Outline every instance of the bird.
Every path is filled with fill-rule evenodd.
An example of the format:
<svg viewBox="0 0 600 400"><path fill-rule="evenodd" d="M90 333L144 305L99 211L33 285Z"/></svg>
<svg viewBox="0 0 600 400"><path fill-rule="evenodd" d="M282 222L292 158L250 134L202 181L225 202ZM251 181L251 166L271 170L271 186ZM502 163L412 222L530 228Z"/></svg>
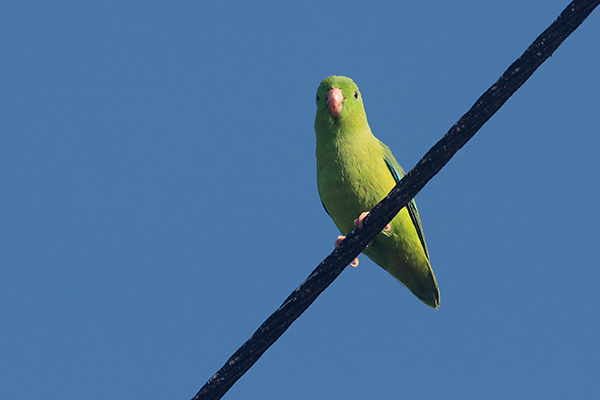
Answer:
<svg viewBox="0 0 600 400"><path fill-rule="evenodd" d="M318 193L325 209L341 233L336 242L336 247L355 227L362 228L362 222L370 210L383 199L405 174L388 147L373 135L368 123L362 95L352 79L342 76L330 76L321 82L316 95L317 110L315 120L317 175ZM441 302L437 281L433 272L418 210L414 199L398 213L384 230L376 236L363 253L399 281L424 303L436 310Z"/></svg>

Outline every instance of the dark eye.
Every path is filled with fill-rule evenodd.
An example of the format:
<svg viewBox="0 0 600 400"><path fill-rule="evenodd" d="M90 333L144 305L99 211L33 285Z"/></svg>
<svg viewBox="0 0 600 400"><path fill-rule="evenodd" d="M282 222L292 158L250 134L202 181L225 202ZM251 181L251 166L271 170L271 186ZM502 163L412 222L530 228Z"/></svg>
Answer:
<svg viewBox="0 0 600 400"><path fill-rule="evenodd" d="M320 101L320 97L317 91L316 98L316 102L319 102Z"/></svg>
<svg viewBox="0 0 600 400"><path fill-rule="evenodd" d="M356 90L354 93L354 98L357 99L358 99L358 93Z"/></svg>

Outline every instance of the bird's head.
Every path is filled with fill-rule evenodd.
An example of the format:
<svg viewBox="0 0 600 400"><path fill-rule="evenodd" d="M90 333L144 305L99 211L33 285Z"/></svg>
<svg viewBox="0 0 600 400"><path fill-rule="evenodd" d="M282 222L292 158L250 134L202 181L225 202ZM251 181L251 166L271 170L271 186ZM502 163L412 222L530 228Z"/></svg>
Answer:
<svg viewBox="0 0 600 400"><path fill-rule="evenodd" d="M360 128L363 124L366 125L366 115L361 94L357 86L352 79L341 76L332 76L322 81L317 91L316 97L317 111L315 126L316 129L338 130L353 127Z"/></svg>

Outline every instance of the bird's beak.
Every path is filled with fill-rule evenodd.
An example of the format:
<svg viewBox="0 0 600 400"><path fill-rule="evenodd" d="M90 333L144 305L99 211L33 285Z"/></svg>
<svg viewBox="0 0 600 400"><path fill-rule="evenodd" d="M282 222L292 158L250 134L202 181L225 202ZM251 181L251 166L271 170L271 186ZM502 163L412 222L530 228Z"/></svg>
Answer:
<svg viewBox="0 0 600 400"><path fill-rule="evenodd" d="M330 114L335 118L337 118L340 116L343 106L343 94L341 89L337 88L331 88L328 93L327 102L329 109Z"/></svg>

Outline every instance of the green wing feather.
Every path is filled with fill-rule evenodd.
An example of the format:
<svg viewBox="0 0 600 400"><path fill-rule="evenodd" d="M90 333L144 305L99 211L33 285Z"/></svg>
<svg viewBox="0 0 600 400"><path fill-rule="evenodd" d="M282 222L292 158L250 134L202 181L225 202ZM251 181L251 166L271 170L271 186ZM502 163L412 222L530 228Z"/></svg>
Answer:
<svg viewBox="0 0 600 400"><path fill-rule="evenodd" d="M426 256L429 260L429 254L425 240L421 221L415 201L413 198L407 205L407 209L414 226ZM397 184L403 176L404 178L405 172L403 169L395 159L389 147L380 141L382 147L384 152L384 160L387 167L394 179Z"/></svg>

